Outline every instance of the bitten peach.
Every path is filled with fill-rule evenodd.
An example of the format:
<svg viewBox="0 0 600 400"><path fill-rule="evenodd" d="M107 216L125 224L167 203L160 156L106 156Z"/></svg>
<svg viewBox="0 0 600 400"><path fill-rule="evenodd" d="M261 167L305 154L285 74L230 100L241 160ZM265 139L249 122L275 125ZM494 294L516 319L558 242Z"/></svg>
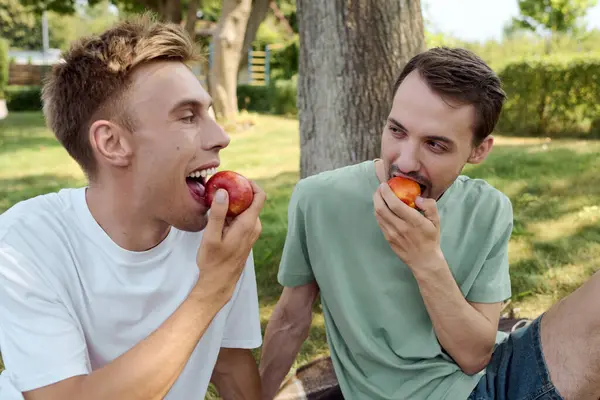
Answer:
<svg viewBox="0 0 600 400"><path fill-rule="evenodd" d="M392 177L388 182L388 184L397 197L406 204L412 208L416 208L415 202L417 197L421 194L421 190L420 185L416 182L410 179L403 177Z"/></svg>
<svg viewBox="0 0 600 400"><path fill-rule="evenodd" d="M248 208L251 204L253 200L253 190L250 181L242 175L233 171L219 171L209 178L205 186L206 190L205 197L207 205L209 208L213 201L214 196L219 188L228 191L229 204L227 216L237 216Z"/></svg>

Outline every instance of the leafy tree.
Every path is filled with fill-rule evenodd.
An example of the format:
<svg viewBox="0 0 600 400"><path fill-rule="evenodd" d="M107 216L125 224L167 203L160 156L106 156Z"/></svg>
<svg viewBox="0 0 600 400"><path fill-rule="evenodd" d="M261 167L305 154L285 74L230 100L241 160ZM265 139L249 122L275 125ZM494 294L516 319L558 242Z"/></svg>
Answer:
<svg viewBox="0 0 600 400"><path fill-rule="evenodd" d="M513 19L509 25L505 26L504 33L509 37L521 30L531 31L546 38L546 47L545 52L549 54L552 41L557 35L566 33L575 34L580 34L583 30L581 24L583 18L587 13L589 9L597 4L597 0L518 0L518 3L521 15Z"/></svg>
<svg viewBox="0 0 600 400"><path fill-rule="evenodd" d="M42 45L41 20L39 16L31 12L18 0L0 0L0 37L4 37L8 42L10 47L27 50L39 49Z"/></svg>
<svg viewBox="0 0 600 400"><path fill-rule="evenodd" d="M597 0L518 0L521 15L514 20L516 26L536 32L541 29L546 30L552 33L563 32L572 32L578 28L581 20L586 14L589 9L597 4Z"/></svg>

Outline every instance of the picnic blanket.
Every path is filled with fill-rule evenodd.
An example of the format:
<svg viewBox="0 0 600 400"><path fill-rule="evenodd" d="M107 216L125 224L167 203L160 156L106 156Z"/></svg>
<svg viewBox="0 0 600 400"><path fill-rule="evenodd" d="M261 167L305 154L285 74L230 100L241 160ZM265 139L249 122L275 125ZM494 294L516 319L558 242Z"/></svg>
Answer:
<svg viewBox="0 0 600 400"><path fill-rule="evenodd" d="M299 367L292 376L288 377L283 383L279 391L273 400L322 400L338 398L339 387L334 371L332 362L329 356L323 356ZM499 322L499 331L509 333L530 323L530 319L506 318L501 318Z"/></svg>

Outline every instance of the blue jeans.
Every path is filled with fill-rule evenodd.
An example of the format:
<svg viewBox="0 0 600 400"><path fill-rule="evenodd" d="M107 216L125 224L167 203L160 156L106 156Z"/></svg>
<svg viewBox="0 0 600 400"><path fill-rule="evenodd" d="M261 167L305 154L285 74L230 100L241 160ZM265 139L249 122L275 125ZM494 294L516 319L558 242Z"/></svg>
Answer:
<svg viewBox="0 0 600 400"><path fill-rule="evenodd" d="M540 323L542 315L533 321L527 326L516 330L502 343L495 348L493 355L484 375L468 399L469 400L564 400L550 380L548 369L542 353L540 333Z"/></svg>

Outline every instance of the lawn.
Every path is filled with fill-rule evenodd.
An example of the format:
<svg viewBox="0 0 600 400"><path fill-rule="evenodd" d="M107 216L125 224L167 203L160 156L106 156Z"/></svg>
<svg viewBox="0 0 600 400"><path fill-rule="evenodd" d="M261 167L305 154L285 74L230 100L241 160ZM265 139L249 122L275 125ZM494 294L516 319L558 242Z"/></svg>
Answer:
<svg viewBox="0 0 600 400"><path fill-rule="evenodd" d="M477 166L468 166L464 172L472 177L484 178L508 195L512 201L515 215L515 227L510 244L510 255L513 296L511 307L521 317L535 317L557 300L572 291L600 267L600 157L600 141L544 140L499 137L492 153L486 162ZM276 281L277 268L286 230L286 209L291 191L298 178L299 153L298 120L267 116L255 116L256 125L246 132L231 133L232 143L222 154L222 168L236 170L257 181L267 191L269 198L262 215L263 233L255 248L257 274L263 326L267 321L281 289ZM6 121L0 121L0 213L20 200L68 186L84 184L83 177L78 167L68 156L45 127L41 115L37 113L12 114ZM295 366L327 352L323 318L316 306L316 315L309 339L304 344Z"/></svg>

